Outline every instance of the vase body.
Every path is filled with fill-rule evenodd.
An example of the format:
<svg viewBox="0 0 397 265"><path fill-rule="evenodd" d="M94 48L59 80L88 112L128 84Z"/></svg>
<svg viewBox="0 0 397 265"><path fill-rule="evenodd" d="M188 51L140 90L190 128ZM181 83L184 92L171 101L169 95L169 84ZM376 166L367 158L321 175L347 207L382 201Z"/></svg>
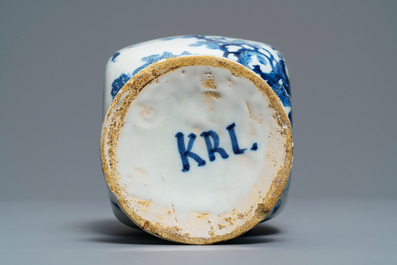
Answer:
<svg viewBox="0 0 397 265"><path fill-rule="evenodd" d="M192 111L189 105L199 104L193 99L186 104L183 97L184 89L191 83L192 88L185 93L192 93L201 82L204 98L202 102L197 106L204 106L209 113L206 117L211 117L205 125L205 118L197 118L200 122L192 121L195 126L191 125L191 131L179 129L171 130L172 135L169 138L171 144L175 143L175 148L171 147L166 147L172 149L169 153L176 152L171 163L175 163L175 169L177 164L180 168L176 169L183 178L183 181L191 175L193 171L198 172L204 168L223 163L227 161L232 161L233 157L242 157L249 154L257 154L257 149L261 152L262 142L254 143L255 137L260 137L255 135L255 126L262 126L262 119L264 119L260 114L256 116L255 111L260 113L260 109L261 101L256 102L248 95L247 100L241 102L237 99L233 99L229 105L236 104L236 109L240 107L246 101L246 113L243 117L250 115L247 119L256 120L258 123L250 129L247 126L247 133L251 132L252 141L245 148L241 148L243 140L240 138L244 131L237 131L245 124L239 121L242 110L232 116L223 113L218 102L229 97L225 88L222 88L222 77L226 88L228 83L230 87L237 86L239 81L233 82L234 78L239 78L243 77L255 83L259 88L264 81L270 89L266 94L270 100L269 106L275 104L279 106L273 116L283 116L276 123L283 123L280 128L275 131L285 130L286 134L290 135L292 127L292 120L291 97L288 74L285 62L283 56L274 48L266 44L252 41L214 36L181 36L154 40L130 46L120 50L113 55L109 60L106 69L103 110L105 120L102 135L101 147L102 149L102 158L107 156L103 153L108 150L107 143L111 142L108 138L110 128L114 128L113 125L118 123L109 121L111 115L122 112L128 104L137 104L135 113L138 113L143 120L137 125L144 127L150 132L162 126L168 130L171 125L163 125L166 121L175 122L170 117L160 122L162 114L173 109L171 105L176 104L180 104L177 114L187 111ZM253 225L249 227L242 224L238 227L244 227L245 231L236 228L235 236L227 237L220 233L219 239L209 240L198 240L199 236L189 238L189 233L181 234L174 237L165 231L163 236L159 224L152 231L150 228L155 226L153 221L142 221L141 216L134 213L128 213L125 206L121 206L120 199L128 201L122 194L127 194L127 192L115 192L120 183L114 184L110 176L108 169L113 162L103 162L107 159L103 159L102 164L108 185L112 209L116 217L123 223L132 227L139 227L164 239L185 243L200 244L212 243L232 238L250 229ZM292 142L288 142L287 153L291 158L286 160L291 160L286 168L283 178L274 178L269 181L273 183L283 182L281 186L273 186L267 190L267 200L273 196L270 193L269 189L278 190L273 197L268 209L263 211L267 213L260 216L262 222L271 219L281 212L286 203L291 179L289 175L290 163L292 160ZM144 166L128 169L133 173L127 173L127 162L120 162L119 168L115 167L114 171L122 175L124 169L126 176L129 174L135 175L131 179L136 182L136 186L143 185L137 176L140 175L148 180L141 189L147 188L148 186L152 187L153 194L164 192L161 190L156 191L155 187L164 184L159 184L151 179L157 173L149 173L151 166ZM130 141L134 143L130 146L135 146L146 141L146 137L139 137L140 134L123 128L127 125L132 123L136 120L127 117L133 115L126 112L122 116L122 124L119 129L115 130L116 134L125 135L129 136L120 136L120 142L122 142L121 137L130 137ZM137 84L143 87L138 89L128 102L121 106L118 102L125 100L125 95L118 95L121 90L124 94L129 89L131 90ZM136 204L140 207L144 204L140 202L145 201L147 207L153 201L150 196L144 200L133 199L127 204L132 210ZM149 91L149 86L155 86L154 82L161 83L163 79L167 82L158 90L152 87L153 93L145 96L149 98L146 100L143 91ZM232 184L227 184L227 180L223 180L225 184L233 188L228 189L224 188L221 192L228 194L240 186ZM226 121L222 128L216 130L211 128L211 122L216 127L216 121L219 123L223 120L223 116ZM201 187L201 182L192 182L183 186L178 189L190 189L191 185L196 185ZM202 142L203 150L208 150L208 157L203 151L200 153L192 150L198 150L199 140ZM242 214L237 214L236 221L232 222L232 219L224 218L232 228ZM176 224L178 222L174 207L176 198L169 199L174 202L170 211L175 216ZM192 203L200 204L194 201L200 201L195 194L196 191L192 191ZM197 73L201 73L201 79L195 84L193 80ZM201 115L203 111L199 111L199 114L192 114L188 117L191 120ZM148 152L148 158L152 149L149 143L147 149L143 148L144 152ZM227 225L218 222L219 230L226 229ZM189 230L189 226L185 225L174 229L181 230ZM182 212L185 207L183 204L179 204L178 212ZM125 148L122 146L115 150L121 154ZM138 158L130 162L145 165L145 162L138 162ZM126 177L126 181L123 185L127 187L131 177ZM199 204L197 208L206 212L203 205ZM167 97L168 102L164 107L160 108ZM157 165L160 158L155 159L151 162ZM203 200L207 200L210 196L203 194ZM216 233L214 230L208 230L211 236ZM163 175L162 169L160 167L158 176ZM191 77L192 83L184 79ZM230 77L227 76L227 70L231 71ZM149 78L147 82L142 80L146 80L151 73L153 76ZM273 159L275 164L280 163L277 159ZM249 189L246 187L241 184L242 189ZM238 200L231 196L231 201ZM251 161L258 161L253 158L249 163L254 163ZM230 144L229 149L223 147ZM167 76L167 81L165 78L161 79L162 76ZM232 176L230 172L224 175ZM164 182L168 179L162 176ZM174 95L171 98L167 93ZM175 83L169 88L171 82ZM178 63L183 64L183 67L178 65ZM206 66L209 71L204 71ZM259 93L257 96L253 95L252 98L258 97ZM154 103L146 103L150 101L156 102ZM154 148L157 148L159 144L156 144ZM266 159L270 159L268 153ZM228 165L222 165L227 169ZM238 191L236 193L243 193L243 191ZM120 105L117 110L116 104ZM225 205L227 202L218 204ZM109 115L108 111L114 113ZM164 96L159 95L165 92ZM141 82L146 82L143 86ZM126 84L131 88L126 88ZM269 137L274 134L269 133ZM210 225L212 229L217 229ZM244 87L242 82L240 86ZM235 108L230 107L232 111ZM212 114L217 111L218 114ZM156 127L153 125L160 124ZM150 130L148 126L152 126ZM225 170L221 172L229 172ZM202 216L206 216L205 212ZM163 217L159 217L161 221ZM223 212L227 207L225 206Z"/></svg>

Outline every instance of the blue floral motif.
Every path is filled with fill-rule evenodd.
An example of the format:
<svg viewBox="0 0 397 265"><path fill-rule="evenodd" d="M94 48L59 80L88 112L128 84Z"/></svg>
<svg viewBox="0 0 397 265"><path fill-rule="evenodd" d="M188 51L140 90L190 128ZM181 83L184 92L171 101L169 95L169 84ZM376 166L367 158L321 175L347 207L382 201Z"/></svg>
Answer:
<svg viewBox="0 0 397 265"><path fill-rule="evenodd" d="M143 56L142 61L146 62L145 64L135 70L132 75L133 76L141 70L154 63L163 59L168 58L181 56L186 55L191 55L189 52L185 51L179 55L175 55L169 52L163 52L163 54L161 55L157 54L148 56L149 57L144 57Z"/></svg>
<svg viewBox="0 0 397 265"><path fill-rule="evenodd" d="M198 35L193 35L189 36L182 36L165 38L161 41L170 41L176 39L196 39L197 41L188 46L195 47L204 46L209 49L213 49L223 51L223 57L237 62L245 66L253 71L266 81L279 98L285 107L291 107L290 86L285 63L283 57L275 48L271 47L272 53L265 49L262 45L251 42L221 37L209 37ZM141 70L155 62L167 58L180 56L192 54L186 51L179 55L175 55L169 52L165 52L161 55L157 54L142 58L144 64L136 69L132 74L123 74L112 83L112 89L111 94L113 98L125 83L133 76ZM292 112L289 112L289 118L292 124ZM116 54L112 58L112 62L120 54Z"/></svg>
<svg viewBox="0 0 397 265"><path fill-rule="evenodd" d="M190 53L186 51L185 51L179 55L175 55L169 52L163 52L163 54L162 55L156 54L145 57L144 56L141 60L146 63L134 70L132 74L124 74L126 73L121 74L118 78L113 81L111 93L112 99L116 96L120 89L127 83L130 78L139 72L139 71L156 62L166 58L175 57L186 55L190 55Z"/></svg>
<svg viewBox="0 0 397 265"><path fill-rule="evenodd" d="M120 52L116 52L115 55L114 53L111 59L112 62L117 62L115 60L120 54Z"/></svg>
<svg viewBox="0 0 397 265"><path fill-rule="evenodd" d="M288 198L289 189L291 181L291 174L288 179L287 183L281 195L276 203L273 208L264 220L260 221L263 222L264 222L271 219L279 214L282 210L282 209L285 205Z"/></svg>
<svg viewBox="0 0 397 265"><path fill-rule="evenodd" d="M270 53L264 50L261 46L243 41L239 40L231 40L223 38L210 38L203 36L188 36L190 37L194 37L199 40L195 43L188 46L194 47L201 46L205 46L210 49L218 49L224 52L223 57L236 61L250 69L256 73L267 82L281 100L284 106L291 107L290 89L288 77L287 78L285 63L281 54L277 50L272 47L270 48L277 54L280 59L277 61L275 57ZM271 69L270 71L262 70L260 63L265 66L268 65ZM255 64L257 60L260 64Z"/></svg>
<svg viewBox="0 0 397 265"><path fill-rule="evenodd" d="M118 92L124 85L132 76L133 75L129 75L122 73L118 78L114 80L112 84L112 87L111 94L113 100L114 98Z"/></svg>

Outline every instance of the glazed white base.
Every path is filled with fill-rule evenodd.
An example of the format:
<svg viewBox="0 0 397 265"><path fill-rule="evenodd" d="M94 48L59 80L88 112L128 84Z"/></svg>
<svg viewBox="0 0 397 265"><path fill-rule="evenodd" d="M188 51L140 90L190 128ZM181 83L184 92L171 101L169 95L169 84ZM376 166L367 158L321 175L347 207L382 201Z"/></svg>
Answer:
<svg viewBox="0 0 397 265"><path fill-rule="evenodd" d="M198 243L214 242L237 236L265 218L277 201L288 179L292 151L289 122L280 102L263 80L242 66L222 58L193 56L170 59L152 66L130 81L116 97L104 124L104 135L102 148L105 174L112 177L107 179L117 201L128 216L144 229L154 234L164 235L168 239L185 242ZM163 72L158 76L157 71Z"/></svg>
<svg viewBox="0 0 397 265"><path fill-rule="evenodd" d="M124 197L137 214L152 222L160 221L167 226L179 226L182 234L187 233L194 237L210 237L210 233L226 234L230 232L230 222L243 224L246 220L235 218L229 222L221 220L229 217L231 210L242 213L248 212L247 205L251 201L263 199L272 182L272 176L265 177L267 168L265 164L269 140L275 132L275 121L263 95L253 83L246 79L234 76L226 69L204 66L189 66L167 73L146 87L132 103L125 118L124 126L120 131L118 150L118 168L120 179L119 184L125 187L128 195ZM198 167L196 162L190 158L190 171L183 172L175 134L179 132L184 133L184 140L187 147L190 132L197 135L192 151L206 161L206 165ZM210 130L216 132L220 140L219 146L230 156L226 159L215 153L216 160L209 162L206 144L200 134ZM241 149L246 148L244 154L234 155L227 126L236 123L235 129ZM203 84L211 75L216 80L216 89L205 87ZM257 151L249 150L255 142L259 147ZM207 93L216 93L219 98L205 96ZM223 225L214 227L214 223Z"/></svg>

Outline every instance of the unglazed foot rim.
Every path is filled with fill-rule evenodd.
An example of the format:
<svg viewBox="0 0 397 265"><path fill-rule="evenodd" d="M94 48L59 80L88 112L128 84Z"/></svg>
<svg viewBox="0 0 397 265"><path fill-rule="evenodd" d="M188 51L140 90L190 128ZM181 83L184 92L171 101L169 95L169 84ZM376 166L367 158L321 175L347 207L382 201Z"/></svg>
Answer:
<svg viewBox="0 0 397 265"><path fill-rule="evenodd" d="M211 56L183 56L163 60L146 67L130 79L119 92L114 99L105 117L102 129L101 142L101 157L102 167L106 180L111 192L117 197L119 206L132 221L145 231L164 239L187 244L210 244L235 238L251 229L268 215L281 195L287 183L292 163L292 142L291 125L280 101L277 96L264 80L247 68L235 62L224 58ZM274 173L268 173L262 170L260 176L257 177L258 181L267 180L268 184L257 183L245 197L236 200L240 211L233 208L219 215L209 214L205 211L189 213L186 217L188 224L178 223L175 217L175 223L172 223L175 212L173 205L169 205L170 210L162 212L158 209L165 208L159 203L154 203L150 199L134 198L127 192L128 187L120 176L118 162L124 158L119 156L119 140L124 141L120 136L120 132L125 124L128 111L134 101L142 91L165 75L191 66L206 67L210 69L223 69L228 70L233 78L239 78L248 80L254 84L263 97L263 102L268 104L271 113L270 122L274 123L275 127L271 134L275 139L270 142L266 150L266 158L263 162L264 166L273 168ZM219 101L218 89L212 87L212 82L210 78L208 82L201 82L208 91L203 96ZM279 153L281 157L278 162L270 159L268 154ZM191 158L191 171L201 169ZM217 155L215 163L222 161L221 157ZM271 178L265 178L265 174L270 174ZM268 164L275 162L274 168ZM250 115L247 119L251 116L251 111L247 105ZM185 135L185 141L187 146L187 135ZM211 163L206 156L207 164Z"/></svg>

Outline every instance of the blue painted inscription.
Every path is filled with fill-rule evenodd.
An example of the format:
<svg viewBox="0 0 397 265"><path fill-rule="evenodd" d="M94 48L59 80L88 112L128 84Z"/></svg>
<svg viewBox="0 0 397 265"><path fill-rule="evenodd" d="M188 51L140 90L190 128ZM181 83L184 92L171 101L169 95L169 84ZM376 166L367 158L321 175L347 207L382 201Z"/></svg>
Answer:
<svg viewBox="0 0 397 265"><path fill-rule="evenodd" d="M257 143L254 143L251 148L252 151L256 151L258 148L258 147Z"/></svg>
<svg viewBox="0 0 397 265"><path fill-rule="evenodd" d="M189 171L190 167L189 161L188 160L188 156L194 159L198 164L198 166L203 166L207 163L196 154L190 151L192 149L194 142L196 138L196 135L192 133L187 137L191 138L189 140L188 147L187 149L185 148L184 137L183 133L179 132L176 135L177 138L178 148L181 158L183 166L183 167L182 171L185 172Z"/></svg>
<svg viewBox="0 0 397 265"><path fill-rule="evenodd" d="M224 149L219 147L219 136L213 131L211 130L206 132L200 133L202 134L200 136L204 137L208 152L209 159L211 162L215 160L215 152L218 152L221 156L223 159L227 159L229 156L225 151ZM213 147L211 142L210 137L212 138L214 143L214 147Z"/></svg>
<svg viewBox="0 0 397 265"><path fill-rule="evenodd" d="M186 148L184 139L184 135L182 132L178 132L175 136L177 140L178 149L182 163L182 172L188 172L190 169L190 165L188 157L192 158L197 162L199 167L207 164L200 156L195 153L191 151L196 138L196 135L193 133L189 134L189 138L188 147ZM224 148L219 147L219 137L217 133L211 130L199 134L203 137L206 145L209 159L212 163L216 158L215 153L217 153L224 159L230 158ZM226 127L229 133L231 144L232 149L234 154L237 155L243 154L248 148L240 149L235 131L235 122ZM258 144L254 143L251 148L252 151L256 151L258 148Z"/></svg>
<svg viewBox="0 0 397 265"><path fill-rule="evenodd" d="M246 148L244 149L240 149L238 143L234 128L235 127L235 123L234 123L226 127L229 132L230 137L234 154L243 154L245 152Z"/></svg>

